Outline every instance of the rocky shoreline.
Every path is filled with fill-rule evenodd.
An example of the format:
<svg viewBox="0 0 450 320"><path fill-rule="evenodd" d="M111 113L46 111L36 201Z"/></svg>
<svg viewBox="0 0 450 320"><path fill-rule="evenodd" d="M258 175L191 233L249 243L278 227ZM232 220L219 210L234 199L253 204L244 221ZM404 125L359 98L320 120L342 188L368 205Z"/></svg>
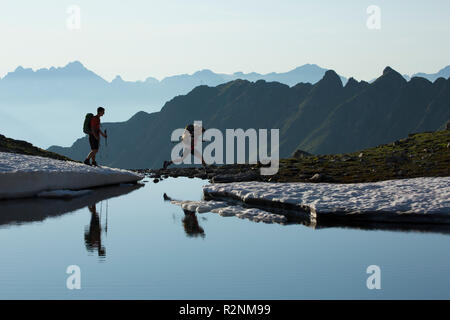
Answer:
<svg viewBox="0 0 450 320"><path fill-rule="evenodd" d="M259 170L256 166L244 165L226 165L220 166L212 165L205 168L201 167L179 167L163 169L151 169L135 170L138 172L145 175L153 180L153 182L157 183L162 180L170 177L175 178L179 177L196 178L208 180L213 183L230 182L257 181L266 181L264 176L259 175Z"/></svg>
<svg viewBox="0 0 450 320"><path fill-rule="evenodd" d="M196 178L207 180L212 183L220 183L243 182L253 181L268 182L278 182L281 176L280 175L268 176L260 175L260 169L258 165L224 165L220 166L212 165L205 168L201 167L185 167L161 169L152 169L134 170L152 179L155 184L162 180L170 177L175 178L179 177ZM298 181L309 182L332 182L331 177L318 173L313 174L303 174L295 176L297 183Z"/></svg>
<svg viewBox="0 0 450 320"><path fill-rule="evenodd" d="M271 176L260 175L261 164L212 165L205 167L179 167L175 166L165 169L149 169L135 170L151 178L156 183L163 179L170 177L179 177L198 178L208 180L212 183L221 183L255 181L268 182L319 182L342 183L374 182L387 180L424 177L441 177L450 176L450 130L412 134L405 138L391 143L347 154L319 155L312 155L299 150L293 154L291 158L281 159L278 173Z"/></svg>

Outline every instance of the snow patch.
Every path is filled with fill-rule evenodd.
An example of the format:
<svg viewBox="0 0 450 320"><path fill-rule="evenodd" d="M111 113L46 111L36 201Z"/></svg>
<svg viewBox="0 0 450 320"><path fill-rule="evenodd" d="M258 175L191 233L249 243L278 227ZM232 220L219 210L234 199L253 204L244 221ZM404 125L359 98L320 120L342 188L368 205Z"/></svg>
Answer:
<svg viewBox="0 0 450 320"><path fill-rule="evenodd" d="M98 167L88 166L77 162L57 160L43 157L1 152L0 153L0 199L28 197L35 196L44 191L49 191L66 189L71 190L79 190L102 186L126 183L135 183L144 178L144 176L131 171L106 167Z"/></svg>
<svg viewBox="0 0 450 320"><path fill-rule="evenodd" d="M228 205L223 202L219 201L184 201L172 200L171 203L174 204L181 206L182 209L189 211L200 213L210 212L214 209L220 208L225 206Z"/></svg>
<svg viewBox="0 0 450 320"><path fill-rule="evenodd" d="M306 206L310 208L312 212L323 213L361 213L386 212L403 214L410 213L427 215L434 214L450 214L450 177L425 177L421 178L394 180L370 183L337 184L325 183L280 183L246 182L206 185L203 189L204 193L224 197L236 197L245 202L252 199Z"/></svg>
<svg viewBox="0 0 450 320"><path fill-rule="evenodd" d="M229 205L228 203L220 201L178 201L174 200L170 203L178 205L182 207L182 209L194 212L201 213L209 212L218 213L219 215L224 217L235 216L242 219L247 219L256 222L273 223L285 224L287 221L286 217L281 215L270 213L259 209L251 208L245 208L239 205Z"/></svg>

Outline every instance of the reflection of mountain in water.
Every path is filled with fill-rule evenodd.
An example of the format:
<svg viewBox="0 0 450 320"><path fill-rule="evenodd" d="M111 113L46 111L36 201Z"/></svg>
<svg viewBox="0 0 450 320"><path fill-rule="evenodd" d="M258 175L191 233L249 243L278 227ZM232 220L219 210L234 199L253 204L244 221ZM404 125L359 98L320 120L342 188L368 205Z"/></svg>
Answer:
<svg viewBox="0 0 450 320"><path fill-rule="evenodd" d="M10 200L4 200L0 201L0 228L12 225L20 225L26 223L42 221L50 217L56 217L94 204L101 201L127 194L142 187L142 184L134 185L121 185L95 189L90 193L84 196L68 200L35 198Z"/></svg>

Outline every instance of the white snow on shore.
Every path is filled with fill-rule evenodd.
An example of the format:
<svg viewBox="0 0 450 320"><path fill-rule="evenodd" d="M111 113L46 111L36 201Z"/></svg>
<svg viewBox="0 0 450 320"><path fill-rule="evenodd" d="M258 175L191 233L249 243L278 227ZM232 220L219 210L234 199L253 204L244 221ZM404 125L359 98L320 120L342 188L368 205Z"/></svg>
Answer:
<svg viewBox="0 0 450 320"><path fill-rule="evenodd" d="M79 190L102 186L125 183L134 183L142 179L144 176L131 171L106 167L94 167L75 162L58 160L42 157L10 153L0 152L0 199L28 197L35 196L45 191L64 190Z"/></svg>
<svg viewBox="0 0 450 320"><path fill-rule="evenodd" d="M180 201L174 200L170 203L181 206L182 209L194 212L200 213L209 212L218 213L219 215L224 217L235 216L242 219L247 219L255 222L274 223L278 223L283 224L288 220L284 216L267 212L259 209L251 208L245 208L241 206L237 205L230 205L225 202L219 201Z"/></svg>
<svg viewBox="0 0 450 320"><path fill-rule="evenodd" d="M336 184L326 183L272 183L256 182L222 183L208 185L203 188L204 192L226 197L233 196L238 197L242 200L255 199L294 204L299 205L305 205L311 208L313 212L327 213L340 212L350 213L381 212L428 214L450 214L450 177L426 177L420 178L393 180L371 183Z"/></svg>

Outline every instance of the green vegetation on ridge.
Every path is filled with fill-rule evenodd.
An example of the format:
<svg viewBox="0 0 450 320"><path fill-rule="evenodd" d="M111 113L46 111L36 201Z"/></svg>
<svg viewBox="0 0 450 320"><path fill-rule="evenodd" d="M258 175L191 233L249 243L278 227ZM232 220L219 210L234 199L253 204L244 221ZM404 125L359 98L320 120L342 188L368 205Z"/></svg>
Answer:
<svg viewBox="0 0 450 320"><path fill-rule="evenodd" d="M269 181L286 182L306 181L352 183L357 182L371 182L394 179L422 177L445 176L450 176L450 130L433 132L410 134L407 138L401 139L389 144L382 145L357 152L345 154L337 154L318 156L307 156L298 159L292 158L280 160L280 169L277 175L271 177ZM311 179L315 174L315 178Z"/></svg>
<svg viewBox="0 0 450 320"><path fill-rule="evenodd" d="M45 157L50 158L61 160L72 161L72 160L64 156L38 148L29 143L25 141L11 139L4 136L0 134L0 152L6 152L22 154L29 155Z"/></svg>
<svg viewBox="0 0 450 320"><path fill-rule="evenodd" d="M184 176L194 178L208 179L213 182L263 181L268 182L321 182L346 183L373 182L396 179L424 177L450 176L450 130L430 132L411 134L406 138L394 141L394 142L352 153L323 155L319 156L297 151L298 158L281 159L278 173L271 176L260 176L260 165L240 164L218 165L212 165L204 169L200 167L174 167L166 169L146 169L137 171L147 174L157 182L160 178Z"/></svg>

